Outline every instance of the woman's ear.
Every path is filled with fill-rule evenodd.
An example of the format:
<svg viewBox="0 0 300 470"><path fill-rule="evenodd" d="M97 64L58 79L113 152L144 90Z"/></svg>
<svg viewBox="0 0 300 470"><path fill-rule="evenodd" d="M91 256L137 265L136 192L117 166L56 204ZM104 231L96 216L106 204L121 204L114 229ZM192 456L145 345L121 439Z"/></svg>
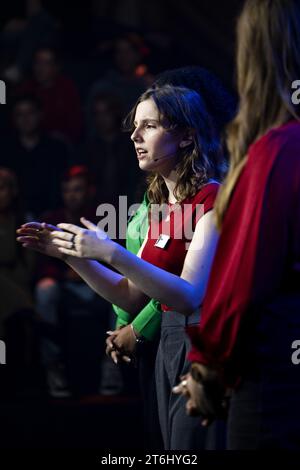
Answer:
<svg viewBox="0 0 300 470"><path fill-rule="evenodd" d="M194 136L194 132L191 130L190 130L184 134L182 139L179 144L179 146L180 148L184 148L192 144L193 142Z"/></svg>

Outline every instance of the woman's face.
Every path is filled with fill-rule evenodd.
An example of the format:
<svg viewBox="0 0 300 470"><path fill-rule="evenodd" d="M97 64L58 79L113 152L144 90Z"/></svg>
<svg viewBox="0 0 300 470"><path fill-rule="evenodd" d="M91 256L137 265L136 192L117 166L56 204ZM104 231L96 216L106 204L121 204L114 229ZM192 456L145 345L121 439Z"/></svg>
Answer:
<svg viewBox="0 0 300 470"><path fill-rule="evenodd" d="M138 104L136 111L134 124L135 129L131 136L131 138L134 143L140 168L145 171L153 171L164 174L171 171L175 166L177 159L178 150L180 141L180 137L166 130L160 122L158 109L154 101L150 98Z"/></svg>

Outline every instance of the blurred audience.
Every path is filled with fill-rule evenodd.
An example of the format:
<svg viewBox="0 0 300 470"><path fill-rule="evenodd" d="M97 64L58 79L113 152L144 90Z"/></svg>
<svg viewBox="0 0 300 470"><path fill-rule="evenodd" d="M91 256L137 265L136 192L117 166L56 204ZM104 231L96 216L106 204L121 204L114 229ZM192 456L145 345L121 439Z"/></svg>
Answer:
<svg viewBox="0 0 300 470"><path fill-rule="evenodd" d="M82 134L83 127L82 112L79 94L75 83L69 78L62 74L62 66L57 49L49 47L41 47L35 51L33 58L32 78L20 85L17 90L17 93L30 93L37 97L42 103L43 111L42 127L46 131L62 138L70 142L75 143L79 141Z"/></svg>
<svg viewBox="0 0 300 470"><path fill-rule="evenodd" d="M139 177L139 171L136 164L136 158L133 146L126 135L121 132L121 123L123 115L122 103L117 95L105 91L97 93L93 100L91 110L91 134L88 139L81 159L87 163L94 177L96 188L96 194L97 204L105 203L118 204L118 199L119 195L128 195L130 204L134 202L135 190Z"/></svg>
<svg viewBox="0 0 300 470"><path fill-rule="evenodd" d="M110 305L94 293L73 270L59 260L51 259L41 256L38 271L38 280L36 286L36 308L40 319L41 343L41 359L46 372L47 383L49 393L54 396L68 396L70 391L74 394L83 394L97 391L100 383L101 365L101 358L104 352L104 341L110 309ZM93 203L94 189L88 169L83 166L72 166L64 175L61 187L63 206L56 210L45 214L41 219L46 223L56 225L61 222L79 224L82 216L95 221L96 210Z"/></svg>
<svg viewBox="0 0 300 470"><path fill-rule="evenodd" d="M40 103L34 96L28 95L23 95L16 98L11 107L11 120L13 128L13 134L2 141L2 160L6 166L14 170L19 178L24 205L24 209L30 218L38 216L46 210L56 207L59 202L59 179L68 164L68 150L65 144L59 140L49 136L43 132L41 125L43 113Z"/></svg>
<svg viewBox="0 0 300 470"><path fill-rule="evenodd" d="M59 30L57 22L47 10L40 0L27 0L25 7L25 14L23 18L15 17L10 19L5 25L0 36L0 46L2 51L4 62L3 78L13 84L19 83L29 71L33 53L39 47L46 43L57 44L59 37Z"/></svg>
<svg viewBox="0 0 300 470"><path fill-rule="evenodd" d="M9 169L0 166L0 290L1 294L0 311L0 339L6 341L7 353L8 375L0 386L2 394L4 390L17 393L27 385L32 377L32 370L35 359L34 354L34 306L32 294L32 285L31 281L35 263L35 257L33 253L16 243L16 229L25 221L21 210L19 189L16 175Z"/></svg>
<svg viewBox="0 0 300 470"><path fill-rule="evenodd" d="M145 63L145 59L149 51L140 36L134 33L128 33L113 40L111 53L113 58L113 67L107 71L105 75L94 83L90 91L87 103L88 112L96 95L100 92L111 92L117 95L121 100L125 113L131 108L139 96L152 82L153 78L149 73Z"/></svg>

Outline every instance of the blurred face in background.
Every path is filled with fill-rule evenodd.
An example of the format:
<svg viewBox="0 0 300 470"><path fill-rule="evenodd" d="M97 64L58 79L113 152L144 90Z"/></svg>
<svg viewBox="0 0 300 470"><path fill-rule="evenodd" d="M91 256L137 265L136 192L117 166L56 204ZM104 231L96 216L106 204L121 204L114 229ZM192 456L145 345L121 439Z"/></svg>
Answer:
<svg viewBox="0 0 300 470"><path fill-rule="evenodd" d="M39 84L47 86L47 85L51 85L58 75L59 73L59 67L56 56L53 51L47 49L43 49L36 52L33 64L33 73L34 77Z"/></svg>
<svg viewBox="0 0 300 470"><path fill-rule="evenodd" d="M90 188L86 178L79 176L75 176L68 181L62 182L62 195L64 206L67 210L73 213L77 213L81 211L87 204L89 202Z"/></svg>
<svg viewBox="0 0 300 470"><path fill-rule="evenodd" d="M16 104L13 113L13 123L16 130L22 135L30 135L34 134L39 131L41 120L41 113L35 103L28 101L24 101Z"/></svg>
<svg viewBox="0 0 300 470"><path fill-rule="evenodd" d="M114 133L120 130L119 115L107 100L97 99L94 104L93 114L94 118L94 125L96 130L99 135L104 136L108 134Z"/></svg>
<svg viewBox="0 0 300 470"><path fill-rule="evenodd" d="M124 39L120 39L116 42L115 49L115 53L114 57L116 66L123 74L127 75L134 74L136 68L139 63L140 59L140 55L138 51L128 40Z"/></svg>
<svg viewBox="0 0 300 470"><path fill-rule="evenodd" d="M9 179L0 175L0 213L1 213L5 212L11 208L16 197L16 190L12 182L8 180Z"/></svg>

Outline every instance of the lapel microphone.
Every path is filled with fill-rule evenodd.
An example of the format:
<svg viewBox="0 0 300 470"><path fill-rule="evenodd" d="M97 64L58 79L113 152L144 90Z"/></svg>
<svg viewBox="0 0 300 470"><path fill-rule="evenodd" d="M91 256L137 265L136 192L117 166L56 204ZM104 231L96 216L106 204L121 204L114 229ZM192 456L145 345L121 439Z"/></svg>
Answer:
<svg viewBox="0 0 300 470"><path fill-rule="evenodd" d="M153 159L154 162L170 158L170 157L174 156L174 153L169 154L165 155L164 155Z"/></svg>

